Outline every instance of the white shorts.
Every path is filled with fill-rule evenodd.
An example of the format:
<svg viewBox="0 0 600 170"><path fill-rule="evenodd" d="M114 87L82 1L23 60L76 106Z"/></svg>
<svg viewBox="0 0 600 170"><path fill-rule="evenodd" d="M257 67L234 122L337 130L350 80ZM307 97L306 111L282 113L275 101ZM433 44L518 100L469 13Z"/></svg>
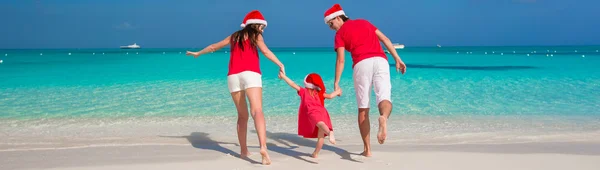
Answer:
<svg viewBox="0 0 600 170"><path fill-rule="evenodd" d="M365 59L356 64L353 69L353 77L357 103L359 108L369 108L370 97L370 93L371 87L373 87L376 95L377 104L385 100L391 101L391 92L390 71L389 64L387 60L381 57L373 57L371 58Z"/></svg>
<svg viewBox="0 0 600 170"><path fill-rule="evenodd" d="M227 77L228 85L228 86L230 93L248 89L249 88L258 87L262 87L262 83L261 74L251 71L246 71L239 73L230 75Z"/></svg>

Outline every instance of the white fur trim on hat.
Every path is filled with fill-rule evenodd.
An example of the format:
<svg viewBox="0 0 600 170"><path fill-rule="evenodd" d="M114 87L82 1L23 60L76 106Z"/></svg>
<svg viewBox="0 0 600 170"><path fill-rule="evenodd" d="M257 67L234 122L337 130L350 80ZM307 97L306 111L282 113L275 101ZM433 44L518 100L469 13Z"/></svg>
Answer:
<svg viewBox="0 0 600 170"><path fill-rule="evenodd" d="M266 20L258 19L248 19L245 24L241 24L241 26L243 29L246 25L251 24L261 24L267 26L267 22Z"/></svg>
<svg viewBox="0 0 600 170"><path fill-rule="evenodd" d="M309 83L306 81L308 77L308 76L309 75L305 76L304 81L305 88L315 89L317 90L321 90L320 88L311 83Z"/></svg>
<svg viewBox="0 0 600 170"><path fill-rule="evenodd" d="M342 10L338 11L337 11L328 15L324 18L325 23L326 23L330 20L335 18L336 17L343 15L345 15L344 11Z"/></svg>

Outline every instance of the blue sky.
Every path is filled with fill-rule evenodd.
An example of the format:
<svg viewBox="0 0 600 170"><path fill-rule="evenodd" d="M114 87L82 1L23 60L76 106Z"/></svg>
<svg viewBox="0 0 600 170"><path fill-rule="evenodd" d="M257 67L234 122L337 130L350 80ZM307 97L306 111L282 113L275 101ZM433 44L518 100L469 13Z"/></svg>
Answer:
<svg viewBox="0 0 600 170"><path fill-rule="evenodd" d="M0 48L112 48L136 42L146 48L201 47L222 39L239 28L241 21L246 13L254 9L259 9L270 23L264 35L268 45L272 47L332 47L334 33L323 23L323 12L335 3L340 3L350 17L368 19L395 42L402 43L408 46L434 46L438 44L445 46L493 46L518 45L600 45L600 1L594 0L412 0L246 0L172 0L166 1L140 0L0 0Z"/></svg>

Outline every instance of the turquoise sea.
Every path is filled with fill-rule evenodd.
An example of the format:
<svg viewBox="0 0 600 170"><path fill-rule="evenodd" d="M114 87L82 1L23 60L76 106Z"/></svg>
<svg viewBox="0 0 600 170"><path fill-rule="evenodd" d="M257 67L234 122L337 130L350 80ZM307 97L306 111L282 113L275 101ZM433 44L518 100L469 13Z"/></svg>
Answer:
<svg viewBox="0 0 600 170"><path fill-rule="evenodd" d="M454 129L451 134L462 135L478 132L504 132L513 134L517 132L547 132L546 136L584 132L581 136L599 135L600 121L600 46L576 46L532 47L410 47L397 51L408 67L406 74L392 73L393 121L391 131L400 134L410 135L427 133L434 136L447 133L447 129ZM44 49L0 50L0 117L5 133L16 133L17 129L35 126L40 128L65 127L65 119L70 122L102 120L102 124L90 123L95 127L112 126L111 121L118 122L135 120L136 125L142 126L146 123L153 122L170 121L172 126L182 119L194 119L211 122L219 120L234 127L236 112L227 89L226 77L229 57L227 49L222 50L196 58L185 56L185 51L199 49L140 49L132 50L110 49ZM263 102L268 128L295 133L295 120L299 101L293 90L277 78L278 68L263 56L260 63L263 74ZM335 61L335 54L332 48L273 48L272 50L285 65L288 76L299 83L305 75L312 72L321 74L328 88L332 90ZM325 102L333 119L334 127L356 128L356 105L351 75L351 60L348 54L341 84L344 93L341 97ZM390 65L395 63L390 55ZM376 116L376 108L371 115Z"/></svg>

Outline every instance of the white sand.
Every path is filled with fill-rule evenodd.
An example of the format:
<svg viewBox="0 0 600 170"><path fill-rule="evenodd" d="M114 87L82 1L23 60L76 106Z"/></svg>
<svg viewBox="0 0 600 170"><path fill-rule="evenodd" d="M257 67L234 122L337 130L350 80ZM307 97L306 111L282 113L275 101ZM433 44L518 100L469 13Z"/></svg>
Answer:
<svg viewBox="0 0 600 170"><path fill-rule="evenodd" d="M137 170L180 169L290 169L294 170L307 169L424 169L459 169L463 170L476 169L534 169L555 170L574 169L583 170L587 169L594 170L600 169L600 144L594 143L538 143L516 144L486 145L405 145L397 144L373 145L374 150L373 157L367 158L355 154L361 151L362 146L356 145L348 145L326 146L318 159L309 158L314 144L299 138L297 140L283 139L279 142L275 140L270 140L269 148L273 164L269 166L259 165L260 157L258 149L254 144L250 149L253 154L249 160L242 160L235 156L239 148L232 144L218 144L200 140L191 140L192 144L184 145L152 145L130 146L106 146L75 148L33 150L5 151L0 151L0 169L71 169L76 170L116 169Z"/></svg>
<svg viewBox="0 0 600 170"><path fill-rule="evenodd" d="M314 139L305 139L293 134L295 130L295 118L283 120L269 120L268 146L273 164L269 166L260 165L256 135L252 130L253 125L249 125L248 141L253 155L247 160L238 159L239 149L231 118L215 119L148 119L113 120L95 119L87 120L0 121L0 170L27 169L71 169L76 170L111 169L144 170L174 169L289 169L293 170L308 169L423 169L427 170L438 169L482 170L497 169L507 170L524 169L563 170L567 169L586 170L600 170L600 133L595 122L580 126L573 124L553 124L537 123L535 127L525 126L529 120L522 120L523 124L515 123L519 121L500 121L488 126L482 126L473 120L419 119L413 120L408 118L389 125L391 128L388 141L383 145L376 144L376 127L372 128L372 136L373 157L367 158L357 155L363 150L357 128L352 117L346 123L338 123L336 134L339 146L325 146L317 160L310 157L315 145ZM219 128L227 121L227 128Z"/></svg>

